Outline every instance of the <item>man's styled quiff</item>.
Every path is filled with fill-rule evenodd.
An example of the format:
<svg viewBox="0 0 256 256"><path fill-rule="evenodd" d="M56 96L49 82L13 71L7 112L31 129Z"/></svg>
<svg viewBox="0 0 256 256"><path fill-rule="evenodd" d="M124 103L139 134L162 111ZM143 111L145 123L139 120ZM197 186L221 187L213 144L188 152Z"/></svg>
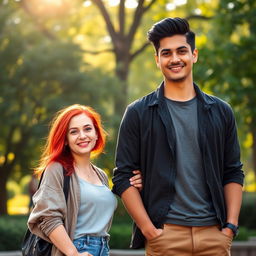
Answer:
<svg viewBox="0 0 256 256"><path fill-rule="evenodd" d="M157 23L153 25L151 29L149 30L147 34L148 36L148 40L153 44L157 55L160 45L160 41L162 38L169 37L176 35L182 35L186 36L187 43L190 45L192 53L194 51L195 47L195 34L190 29L189 24L186 19L184 19L176 17L177 18L168 18L164 19Z"/></svg>

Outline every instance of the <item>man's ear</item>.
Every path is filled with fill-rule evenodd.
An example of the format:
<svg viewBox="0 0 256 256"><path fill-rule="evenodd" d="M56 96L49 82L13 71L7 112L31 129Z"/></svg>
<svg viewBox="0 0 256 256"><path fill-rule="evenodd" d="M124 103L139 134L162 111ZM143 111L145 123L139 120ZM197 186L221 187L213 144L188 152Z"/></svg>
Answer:
<svg viewBox="0 0 256 256"><path fill-rule="evenodd" d="M157 54L154 55L156 64L159 69L159 58Z"/></svg>
<svg viewBox="0 0 256 256"><path fill-rule="evenodd" d="M193 63L196 63L198 59L198 50L199 49L195 48L192 54L193 56Z"/></svg>

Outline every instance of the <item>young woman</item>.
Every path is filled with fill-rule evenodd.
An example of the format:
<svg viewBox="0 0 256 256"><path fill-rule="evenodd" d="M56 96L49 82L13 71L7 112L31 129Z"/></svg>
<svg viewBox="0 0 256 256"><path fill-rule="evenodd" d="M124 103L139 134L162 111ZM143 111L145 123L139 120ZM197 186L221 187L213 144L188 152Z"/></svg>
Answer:
<svg viewBox="0 0 256 256"><path fill-rule="evenodd" d="M45 148L42 155L39 167L36 169L36 173L40 175L44 172L40 187L33 197L34 207L28 219L28 225L31 232L54 244L51 255L57 256L61 255L74 256L78 255L89 256L105 256L109 255L109 249L108 244L109 236L108 232L110 228L113 214L117 204L116 199L109 188L107 175L99 168L91 163L90 158L99 154L104 150L106 133L102 127L100 115L91 108L86 106L76 104L63 109L57 113L51 124L51 127ZM65 171L65 174L70 176L69 193L67 203L63 191L63 167ZM139 189L143 186L140 172L135 170L134 175L130 180L131 184Z"/></svg>

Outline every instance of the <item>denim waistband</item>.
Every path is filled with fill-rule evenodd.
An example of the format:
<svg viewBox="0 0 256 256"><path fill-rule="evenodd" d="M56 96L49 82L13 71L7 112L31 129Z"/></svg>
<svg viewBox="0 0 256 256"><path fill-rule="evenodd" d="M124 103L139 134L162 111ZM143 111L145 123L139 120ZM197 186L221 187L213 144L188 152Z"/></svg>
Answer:
<svg viewBox="0 0 256 256"><path fill-rule="evenodd" d="M74 241L79 240L83 240L87 242L88 243L92 242L100 244L106 242L110 241L109 240L109 236L95 236L89 235L85 235L83 236L82 236L76 239L74 239Z"/></svg>

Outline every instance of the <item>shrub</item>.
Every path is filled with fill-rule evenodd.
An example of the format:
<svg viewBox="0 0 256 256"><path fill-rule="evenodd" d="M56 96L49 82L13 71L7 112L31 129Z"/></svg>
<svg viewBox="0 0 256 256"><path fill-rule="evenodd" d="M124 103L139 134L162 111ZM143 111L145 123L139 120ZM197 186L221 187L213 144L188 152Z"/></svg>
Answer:
<svg viewBox="0 0 256 256"><path fill-rule="evenodd" d="M0 251L20 250L22 240L24 235L27 228L26 224L27 220L27 215L14 215L10 216L0 216ZM132 228L132 221L126 211L121 202L119 202L118 207L115 214L110 232L111 237L110 242L110 248L115 249L128 249L130 244ZM241 241L248 240L248 237L252 236L256 236L256 213L255 204L256 194L245 194L242 208L240 218L240 229L238 237L234 240Z"/></svg>
<svg viewBox="0 0 256 256"><path fill-rule="evenodd" d="M256 230L252 230L245 227L240 227L239 229L239 233L237 237L233 240L238 241L246 241L250 238L248 237L255 237L256 235Z"/></svg>
<svg viewBox="0 0 256 256"><path fill-rule="evenodd" d="M109 245L110 245L110 248L117 249L128 249L130 244L131 236L132 225L128 224L113 224L111 229L110 231L110 235L111 237Z"/></svg>
<svg viewBox="0 0 256 256"><path fill-rule="evenodd" d="M244 192L243 198L243 202L240 214L239 223L240 226L243 226L249 229L255 229L256 231L256 193L248 192Z"/></svg>
<svg viewBox="0 0 256 256"><path fill-rule="evenodd" d="M0 219L0 235L1 233L0 240L0 251L20 250L21 246L21 243L27 227L26 224L27 220L27 216L18 216L12 215L14 216L1 216Z"/></svg>

